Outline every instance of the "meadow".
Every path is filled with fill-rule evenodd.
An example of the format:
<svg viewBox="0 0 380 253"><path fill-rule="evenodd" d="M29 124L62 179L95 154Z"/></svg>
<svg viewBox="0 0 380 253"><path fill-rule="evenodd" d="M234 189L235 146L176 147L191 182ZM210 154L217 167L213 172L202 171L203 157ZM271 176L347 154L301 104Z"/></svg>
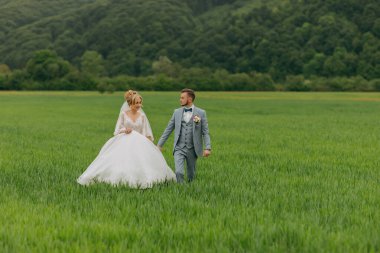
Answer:
<svg viewBox="0 0 380 253"><path fill-rule="evenodd" d="M0 92L0 252L380 252L380 93L280 93L198 92L195 104L207 110L212 144L212 157L198 160L196 180L190 184L166 183L147 190L139 190L100 184L84 187L77 184L76 179L94 159L102 146L112 135L123 98L120 92L102 95L95 92ZM177 92L142 92L145 111L150 121L157 142L173 111L179 104ZM171 150L173 134L164 147L163 153L170 167L175 168Z"/></svg>

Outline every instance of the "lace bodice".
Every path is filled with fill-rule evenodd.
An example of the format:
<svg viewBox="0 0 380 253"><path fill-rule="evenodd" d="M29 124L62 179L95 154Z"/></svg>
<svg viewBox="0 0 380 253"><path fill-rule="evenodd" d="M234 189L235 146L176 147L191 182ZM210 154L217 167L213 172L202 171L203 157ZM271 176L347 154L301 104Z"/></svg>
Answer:
<svg viewBox="0 0 380 253"><path fill-rule="evenodd" d="M145 114L140 114L134 122L132 119L125 113L127 112L121 112L118 119L115 129L114 135L118 135L119 134L124 133L127 128L131 128L134 130L147 137L150 137L153 141L153 136L151 128L148 120Z"/></svg>

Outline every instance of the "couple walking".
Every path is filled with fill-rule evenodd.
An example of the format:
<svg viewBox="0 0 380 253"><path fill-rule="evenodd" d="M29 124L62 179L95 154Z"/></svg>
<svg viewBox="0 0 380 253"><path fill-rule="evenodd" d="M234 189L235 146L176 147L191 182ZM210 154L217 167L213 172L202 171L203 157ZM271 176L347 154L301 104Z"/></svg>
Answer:
<svg viewBox="0 0 380 253"><path fill-rule="evenodd" d="M78 184L87 185L93 182L106 182L114 185L121 184L126 184L133 188L151 188L153 184L176 179L178 183L183 183L185 174L185 164L186 162L188 180L192 181L195 177L197 158L203 156L208 157L211 153L211 147L206 112L194 105L195 95L194 91L190 89L183 89L180 94L180 99L181 107L175 110L166 128L156 146L152 143L154 139L149 122L143 110L141 109L143 100L140 94L131 90L125 93L125 101L120 111L119 117L115 128L114 137L108 140L101 150L96 158L87 169L77 180ZM164 157L160 151L173 130L175 134L173 152L175 164L175 175L167 164Z"/></svg>

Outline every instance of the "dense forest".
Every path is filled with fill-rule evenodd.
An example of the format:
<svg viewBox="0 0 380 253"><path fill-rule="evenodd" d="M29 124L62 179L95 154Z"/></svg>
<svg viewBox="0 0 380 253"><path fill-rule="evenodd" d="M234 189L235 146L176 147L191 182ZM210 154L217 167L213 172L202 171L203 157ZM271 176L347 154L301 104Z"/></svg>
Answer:
<svg viewBox="0 0 380 253"><path fill-rule="evenodd" d="M187 86L202 90L359 90L367 91L380 90L380 1L374 0L172 0L0 0L0 89L39 89L122 90L129 87L151 90L171 90Z"/></svg>

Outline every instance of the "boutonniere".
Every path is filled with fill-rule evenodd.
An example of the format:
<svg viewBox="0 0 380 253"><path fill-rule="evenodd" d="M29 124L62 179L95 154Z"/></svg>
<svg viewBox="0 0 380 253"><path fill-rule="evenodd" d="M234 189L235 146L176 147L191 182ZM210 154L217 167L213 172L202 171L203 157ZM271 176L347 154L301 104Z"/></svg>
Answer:
<svg viewBox="0 0 380 253"><path fill-rule="evenodd" d="M200 117L196 115L197 116L194 116L193 120L197 125L201 120L201 118Z"/></svg>

